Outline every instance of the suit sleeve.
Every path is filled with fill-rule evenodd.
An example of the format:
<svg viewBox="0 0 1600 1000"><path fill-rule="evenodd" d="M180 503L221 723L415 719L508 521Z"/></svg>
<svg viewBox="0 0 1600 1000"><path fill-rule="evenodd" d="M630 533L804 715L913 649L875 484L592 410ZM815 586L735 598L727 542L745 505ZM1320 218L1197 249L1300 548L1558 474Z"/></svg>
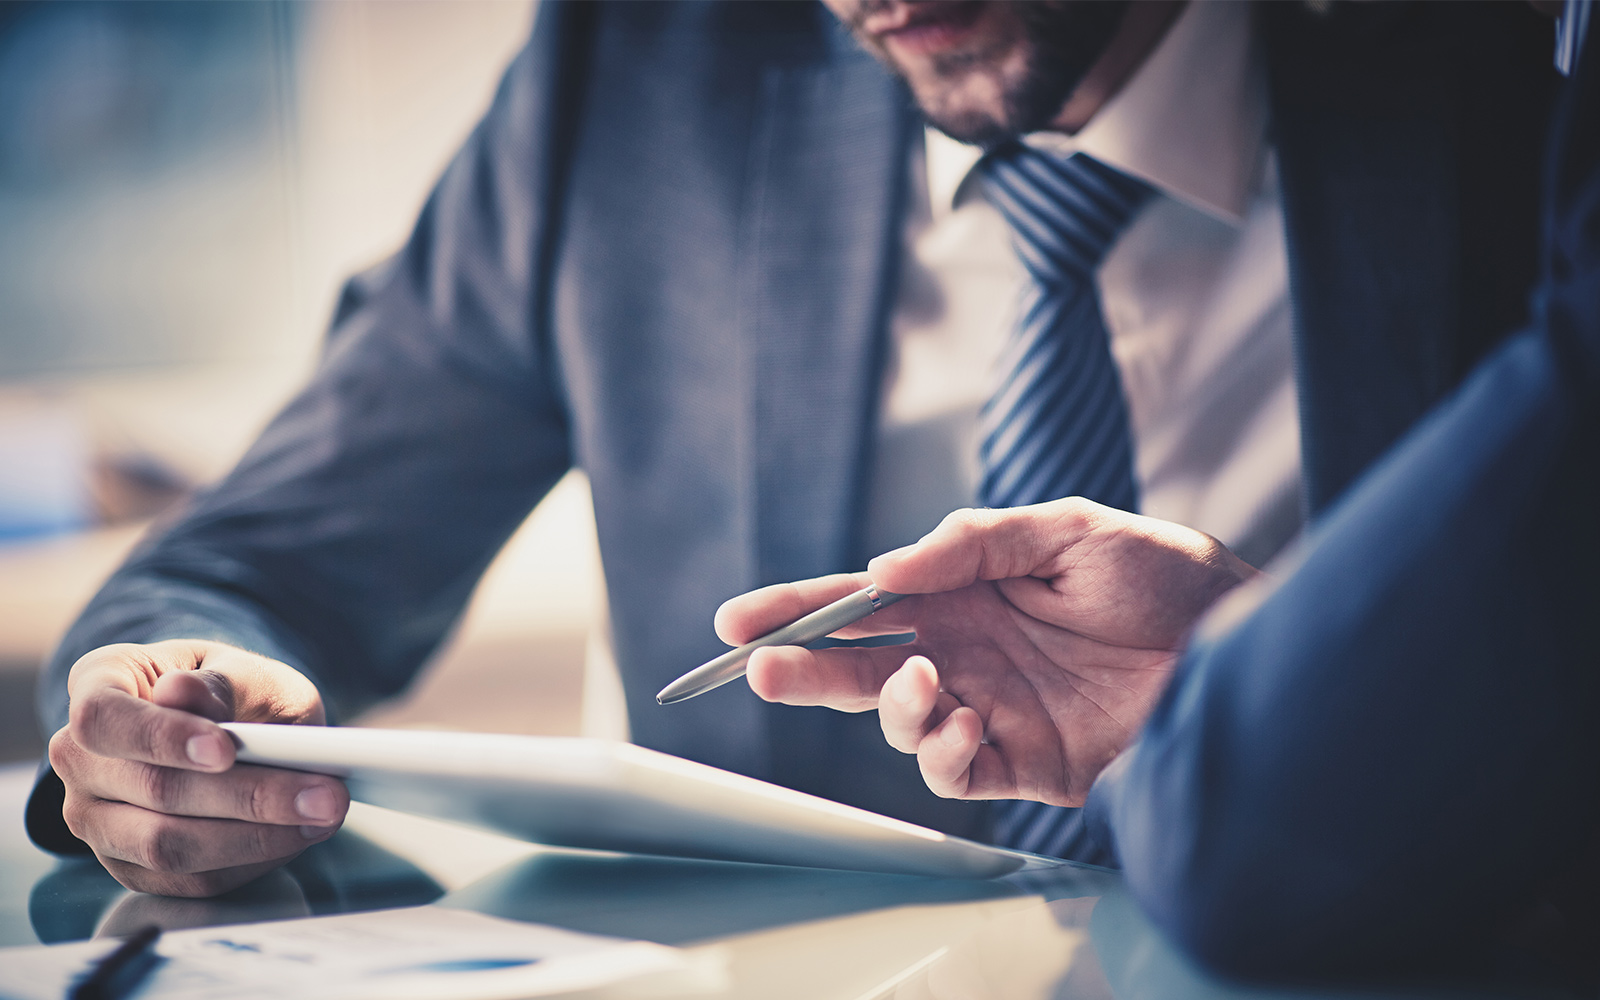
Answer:
<svg viewBox="0 0 1600 1000"><path fill-rule="evenodd" d="M1557 156L1547 261L1533 326L1504 345L1329 513L1274 591L1227 601L1212 613L1137 745L1099 779L1089 801L1091 825L1115 843L1132 890L1157 924L1201 962L1228 975L1277 978L1469 969L1502 942L1536 905L1548 914L1550 893L1592 868L1600 838L1600 681L1594 638L1600 559L1600 182L1600 120L1591 87L1569 104L1567 157Z"/></svg>
<svg viewBox="0 0 1600 1000"><path fill-rule="evenodd" d="M317 372L224 481L198 497L169 528L143 543L94 598L44 669L39 688L40 720L47 734L66 724L65 677L75 659L102 644L190 637L225 641L283 660L312 677L336 717L401 689L448 632L490 558L538 500L572 463L560 377L543 331L552 213L585 51L588 15L580 5L545 3L531 41L506 73L492 106L432 192L406 245L395 257L345 286ZM45 767L29 809L29 833L41 846L62 852L81 848L61 822L59 780Z"/></svg>

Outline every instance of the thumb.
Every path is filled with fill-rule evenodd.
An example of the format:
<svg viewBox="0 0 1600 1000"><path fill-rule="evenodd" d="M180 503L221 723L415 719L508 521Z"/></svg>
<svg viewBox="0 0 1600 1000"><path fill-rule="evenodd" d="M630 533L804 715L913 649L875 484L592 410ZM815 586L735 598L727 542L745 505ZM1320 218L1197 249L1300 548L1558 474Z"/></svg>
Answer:
<svg viewBox="0 0 1600 1000"><path fill-rule="evenodd" d="M216 721L237 721L324 724L325 715L320 695L307 677L285 664L238 648L216 644L203 650L193 670L165 674L158 679L152 689L152 700L161 706L183 710Z"/></svg>
<svg viewBox="0 0 1600 1000"><path fill-rule="evenodd" d="M158 678L152 687L151 700L159 706L181 710L218 722L234 721L234 700L231 683L222 675L213 671L196 670L165 674Z"/></svg>

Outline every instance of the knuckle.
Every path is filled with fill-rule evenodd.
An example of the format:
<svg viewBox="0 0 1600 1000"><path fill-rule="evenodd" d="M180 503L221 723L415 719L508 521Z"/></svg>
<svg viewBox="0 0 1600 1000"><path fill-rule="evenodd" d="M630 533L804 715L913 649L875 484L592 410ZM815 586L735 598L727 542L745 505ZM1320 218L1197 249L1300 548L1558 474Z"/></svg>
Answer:
<svg viewBox="0 0 1600 1000"><path fill-rule="evenodd" d="M862 695L869 695L875 693L871 671L865 663L858 659L852 664L853 681L856 692Z"/></svg>
<svg viewBox="0 0 1600 1000"><path fill-rule="evenodd" d="M172 874L184 874L193 852L188 837L171 821L159 820L150 825L139 838L135 851L137 863L150 871Z"/></svg>
<svg viewBox="0 0 1600 1000"><path fill-rule="evenodd" d="M961 798L960 789L953 783L943 778L937 774L926 760L919 758L920 765L925 785L938 797L948 799L954 799Z"/></svg>
<svg viewBox="0 0 1600 1000"><path fill-rule="evenodd" d="M127 889L137 892L169 897L194 898L215 895L217 890L208 890L208 885L213 881L210 872L192 875L152 871L132 863L103 860L104 865L117 881Z"/></svg>
<svg viewBox="0 0 1600 1000"><path fill-rule="evenodd" d="M59 730L51 737L47 749L47 755L52 768L64 782L68 780L82 750L74 739L70 726Z"/></svg>
<svg viewBox="0 0 1600 1000"><path fill-rule="evenodd" d="M180 804L181 795L182 775L172 769L155 766L144 766L139 769L138 780L142 792L151 809L165 813L175 812Z"/></svg>
<svg viewBox="0 0 1600 1000"><path fill-rule="evenodd" d="M872 658L865 649L851 651L854 680L858 697L870 700L872 709L877 707L877 701L882 694L883 680Z"/></svg>
<svg viewBox="0 0 1600 1000"><path fill-rule="evenodd" d="M278 842L279 828L267 825L253 824L248 827L248 836L245 856L242 861L251 862L272 860L284 853Z"/></svg>
<svg viewBox="0 0 1600 1000"><path fill-rule="evenodd" d="M158 759L162 748L162 739L164 732L163 720L156 712L142 713L134 722L132 729L133 745L138 753L146 760Z"/></svg>
<svg viewBox="0 0 1600 1000"><path fill-rule="evenodd" d="M1079 496L1073 496L1061 499L1059 512L1051 512L1058 517L1060 523L1076 530L1083 530L1103 521L1109 509L1086 498Z"/></svg>
<svg viewBox="0 0 1600 1000"><path fill-rule="evenodd" d="M1099 506L1085 497L1077 495L1061 498L1058 502L1062 512L1074 516L1084 516Z"/></svg>
<svg viewBox="0 0 1600 1000"><path fill-rule="evenodd" d="M82 654L68 670L69 691L72 684L85 673L107 661L117 659L136 647L131 644L118 643L98 647Z"/></svg>
<svg viewBox="0 0 1600 1000"><path fill-rule="evenodd" d="M101 730L106 709L106 700L102 692L93 692L81 697L72 699L69 704L69 727L78 741L91 748L95 745L95 737Z"/></svg>
<svg viewBox="0 0 1600 1000"><path fill-rule="evenodd" d="M90 822L90 808L93 800L73 792L69 789L64 799L62 809L63 819L71 833L79 839L91 845L95 843Z"/></svg>
<svg viewBox="0 0 1600 1000"><path fill-rule="evenodd" d="M890 726L885 728L885 735L896 749L903 753L910 754L917 754L921 748L921 744L926 732L916 726L907 724L900 720L893 720Z"/></svg>
<svg viewBox="0 0 1600 1000"><path fill-rule="evenodd" d="M102 856L97 851L97 856L105 870L120 884L129 891L162 895L167 895L163 883L152 873L134 864Z"/></svg>
<svg viewBox="0 0 1600 1000"><path fill-rule="evenodd" d="M948 513L941 523L940 528L961 538L981 531L990 519L991 511L969 508L963 508Z"/></svg>
<svg viewBox="0 0 1600 1000"><path fill-rule="evenodd" d="M258 823L269 823L275 818L275 798L272 782L265 780L255 780L246 783L240 790L240 800L241 818Z"/></svg>

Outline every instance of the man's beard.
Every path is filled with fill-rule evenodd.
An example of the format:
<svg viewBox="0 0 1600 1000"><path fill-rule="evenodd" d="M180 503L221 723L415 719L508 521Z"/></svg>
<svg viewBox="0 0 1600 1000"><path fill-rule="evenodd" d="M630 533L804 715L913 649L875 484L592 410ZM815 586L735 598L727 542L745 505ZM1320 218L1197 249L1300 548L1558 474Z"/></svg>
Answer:
<svg viewBox="0 0 1600 1000"><path fill-rule="evenodd" d="M961 106L959 101L939 102L940 94L917 94L919 102L929 122L958 141L990 146L1015 136L1045 128L1052 122L1093 65L1103 55L1126 13L1129 0L1077 0L1067 3L1052 3L1024 0L1010 5L1020 25L1025 53L1021 68L1002 75L1001 60L1006 51L982 50L937 55L930 61L937 77L957 87L967 74L987 72L1000 78L1000 118L991 109Z"/></svg>

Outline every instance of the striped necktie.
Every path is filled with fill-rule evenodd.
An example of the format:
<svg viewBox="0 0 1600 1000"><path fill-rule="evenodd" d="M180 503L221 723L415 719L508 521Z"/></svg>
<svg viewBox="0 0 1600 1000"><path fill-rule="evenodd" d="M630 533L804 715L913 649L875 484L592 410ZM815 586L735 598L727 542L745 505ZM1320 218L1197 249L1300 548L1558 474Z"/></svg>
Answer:
<svg viewBox="0 0 1600 1000"><path fill-rule="evenodd" d="M986 507L1012 507L1077 495L1131 511L1138 503L1128 411L1101 311L1095 275L1107 252L1153 191L1149 186L1080 153L1061 160L1012 141L988 153L982 167L987 196L1011 225L1017 253L1032 279L1022 301L1017 329L1000 361L1002 380L980 415L982 479L979 498ZM1104 862L1082 825L1081 810L1022 801L996 803L995 842L1041 854Z"/></svg>

